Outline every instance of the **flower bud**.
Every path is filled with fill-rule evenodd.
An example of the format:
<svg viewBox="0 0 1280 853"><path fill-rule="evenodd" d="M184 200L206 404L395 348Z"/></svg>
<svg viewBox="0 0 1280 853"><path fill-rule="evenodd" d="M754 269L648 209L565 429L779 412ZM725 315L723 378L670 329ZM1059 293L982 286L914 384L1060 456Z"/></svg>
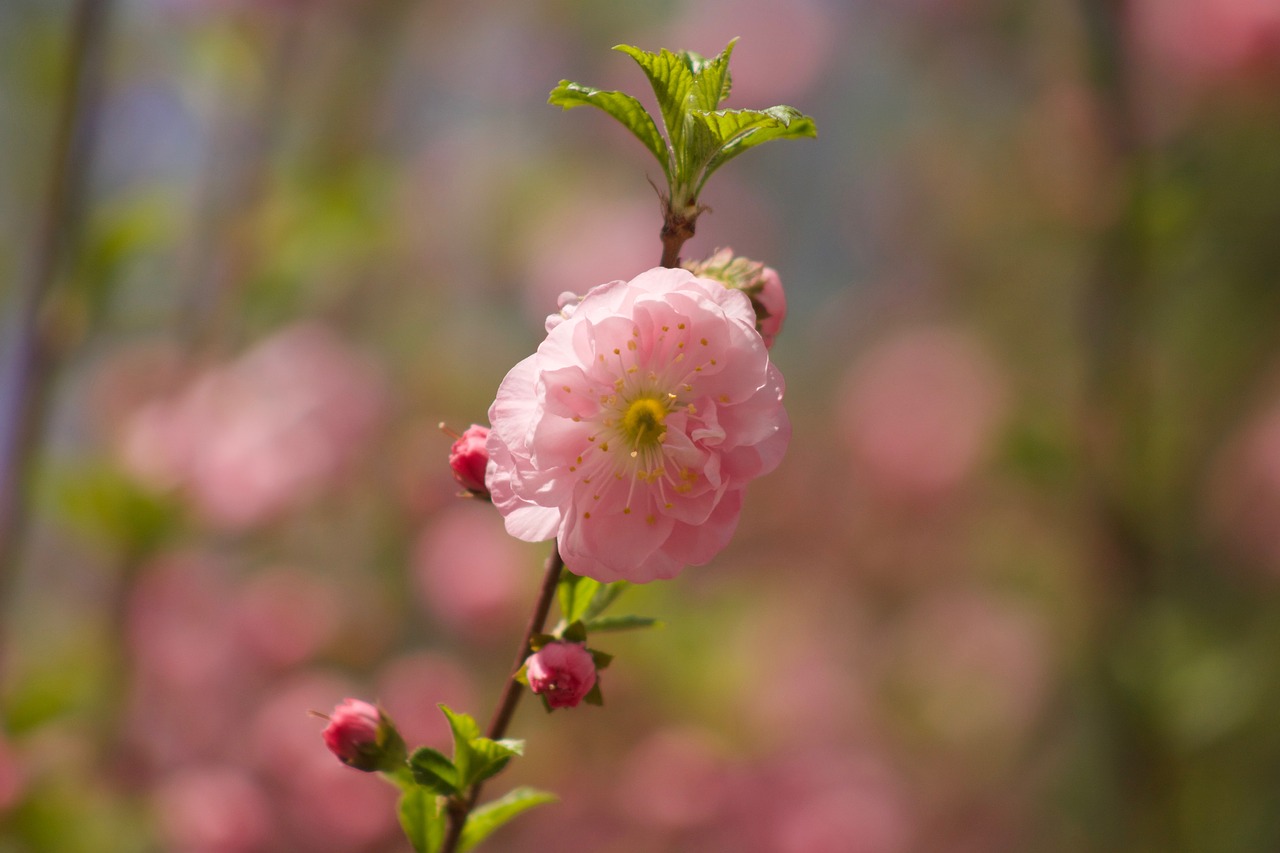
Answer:
<svg viewBox="0 0 1280 853"><path fill-rule="evenodd" d="M490 428L473 424L456 439L451 448L449 459L450 467L457 482L472 494L479 497L488 498L489 493L485 483L485 472L489 457L485 447Z"/></svg>
<svg viewBox="0 0 1280 853"><path fill-rule="evenodd" d="M335 708L322 735L326 745L344 764L366 772L391 770L405 761L406 752L403 740L391 722L377 707L361 700L347 698Z"/></svg>
<svg viewBox="0 0 1280 853"><path fill-rule="evenodd" d="M735 257L731 249L718 249L711 257L699 262L686 262L684 266L699 277L721 281L726 287L742 291L749 297L757 319L756 325L767 347L771 347L781 328L786 315L786 304L785 293L777 272L761 263L742 257Z"/></svg>
<svg viewBox="0 0 1280 853"><path fill-rule="evenodd" d="M592 689L597 679L596 665L592 656L582 644L558 641L544 646L527 660L527 677L530 688L536 694L541 694L552 709L577 706Z"/></svg>
<svg viewBox="0 0 1280 853"><path fill-rule="evenodd" d="M761 271L758 290L748 292L757 316L757 326L764 340L766 347L771 347L781 330L787 311L785 294L780 278L774 269L766 267Z"/></svg>

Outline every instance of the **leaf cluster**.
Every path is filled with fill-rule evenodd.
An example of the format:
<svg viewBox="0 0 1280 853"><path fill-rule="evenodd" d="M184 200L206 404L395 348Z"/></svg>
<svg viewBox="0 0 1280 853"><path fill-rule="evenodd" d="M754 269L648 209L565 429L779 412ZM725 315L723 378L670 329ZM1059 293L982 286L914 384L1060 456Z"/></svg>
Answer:
<svg viewBox="0 0 1280 853"><path fill-rule="evenodd" d="M431 747L419 747L408 759L409 779L398 779L403 789L398 810L401 826L417 853L436 853L442 844L446 825L446 808L449 800L464 797L471 787L492 777L504 769L512 757L523 755L524 741L509 739L495 740L483 736L474 718L467 714L455 712L441 703L440 708L448 720L454 740L452 759ZM458 848L462 852L472 849L498 828L522 812L539 805L557 800L553 794L522 786L470 812L464 825Z"/></svg>
<svg viewBox="0 0 1280 853"><path fill-rule="evenodd" d="M648 78L658 103L661 126L634 96L618 91L606 91L563 79L550 94L548 103L567 109L585 105L597 107L615 118L643 143L662 168L668 183L667 203L672 210L684 216L697 217L699 195L709 176L730 160L749 149L771 140L817 136L814 120L790 106L775 106L762 109L720 109L733 87L728 64L737 39L733 39L720 54L710 60L690 51L674 52L664 49L654 54L626 44L613 48L632 57Z"/></svg>

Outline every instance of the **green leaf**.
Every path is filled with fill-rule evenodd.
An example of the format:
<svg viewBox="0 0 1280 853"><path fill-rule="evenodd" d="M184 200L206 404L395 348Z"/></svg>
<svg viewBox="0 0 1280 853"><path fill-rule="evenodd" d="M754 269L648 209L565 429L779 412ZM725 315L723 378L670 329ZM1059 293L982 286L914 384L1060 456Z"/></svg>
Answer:
<svg viewBox="0 0 1280 853"><path fill-rule="evenodd" d="M567 626L563 631L562 636L565 641L577 643L583 643L587 640L587 635L584 623L578 620Z"/></svg>
<svg viewBox="0 0 1280 853"><path fill-rule="evenodd" d="M416 783L429 789L438 794L451 795L459 792L457 769L449 759L437 750L422 746L414 752L409 760L409 766Z"/></svg>
<svg viewBox="0 0 1280 853"><path fill-rule="evenodd" d="M595 595L601 586L598 581L566 572L561 578L557 591L563 622L568 625L580 620L591 604Z"/></svg>
<svg viewBox="0 0 1280 853"><path fill-rule="evenodd" d="M403 831L417 853L436 853L442 844L444 831L444 819L436 796L425 788L417 787L407 791L401 796L398 806L398 816Z"/></svg>
<svg viewBox="0 0 1280 853"><path fill-rule="evenodd" d="M557 797L552 794L527 787L520 787L510 792L501 798L490 802L474 810L468 818L461 835L459 849L463 853L472 849L503 825L525 811L543 804L557 801Z"/></svg>
<svg viewBox="0 0 1280 853"><path fill-rule="evenodd" d="M666 174L670 172L670 154L667 144L652 117L635 97L618 91L604 91L563 79L550 94L548 103L567 110L578 106L587 105L597 107L616 119L634 134L656 158Z"/></svg>
<svg viewBox="0 0 1280 853"><path fill-rule="evenodd" d="M531 651L535 652L539 650L544 646L554 642L557 642L559 638L553 634L538 633L531 636L530 641L530 645Z"/></svg>
<svg viewBox="0 0 1280 853"><path fill-rule="evenodd" d="M600 651L592 649L587 649L592 657L594 665L597 671L605 669L609 666L614 658L613 655Z"/></svg>
<svg viewBox="0 0 1280 853"><path fill-rule="evenodd" d="M678 164L685 128L685 119L690 95L696 83L692 67L693 61L689 55L682 55L663 49L657 55L629 45L617 45L613 49L627 54L637 62L648 78L657 100L671 145Z"/></svg>
<svg viewBox="0 0 1280 853"><path fill-rule="evenodd" d="M711 173L740 153L765 142L786 138L816 137L816 126L811 118L788 106L777 106L762 110L740 110L694 111L692 115L695 122L706 127L710 135L718 141L718 150L709 157L697 187L699 191Z"/></svg>
<svg viewBox="0 0 1280 853"><path fill-rule="evenodd" d="M688 52L688 60L695 77L695 85L691 99L693 108L711 111L718 109L720 103L730 95L732 82L729 70L729 60L738 39L734 37L716 59L708 60Z"/></svg>
<svg viewBox="0 0 1280 853"><path fill-rule="evenodd" d="M475 720L470 715L454 712L441 702L438 706L447 717L454 737L454 749L453 764L456 768L458 784L460 788L465 788L469 783L475 758L471 743L482 736Z"/></svg>
<svg viewBox="0 0 1280 853"><path fill-rule="evenodd" d="M507 739L496 741L488 738L480 737L471 741L469 745L472 751L472 762L468 777L463 780L464 787L490 778L505 768L512 757L523 755L524 744L522 740Z"/></svg>
<svg viewBox="0 0 1280 853"><path fill-rule="evenodd" d="M603 697L599 682L597 681L583 699L586 704L597 706L603 706Z"/></svg>
<svg viewBox="0 0 1280 853"><path fill-rule="evenodd" d="M593 632L613 632L642 629L653 627L663 627L664 623L655 618L631 615L621 616L600 617L586 623L587 630Z"/></svg>
<svg viewBox="0 0 1280 853"><path fill-rule="evenodd" d="M618 581L602 585L595 593L589 605L582 614L580 618L589 623L606 610L630 585L627 581Z"/></svg>

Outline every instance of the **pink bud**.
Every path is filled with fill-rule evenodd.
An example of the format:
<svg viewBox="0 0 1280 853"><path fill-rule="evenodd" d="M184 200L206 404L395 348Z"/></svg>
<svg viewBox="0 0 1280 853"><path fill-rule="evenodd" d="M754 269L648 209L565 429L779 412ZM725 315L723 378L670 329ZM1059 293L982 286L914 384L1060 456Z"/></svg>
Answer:
<svg viewBox="0 0 1280 853"><path fill-rule="evenodd" d="M697 276L719 281L729 288L742 291L749 297L757 319L756 326L767 347L771 347L781 328L786 315L786 301L783 287L777 272L762 263L734 255L732 249L725 248L718 250L704 261L687 262L683 265Z"/></svg>
<svg viewBox="0 0 1280 853"><path fill-rule="evenodd" d="M591 655L582 644L566 642L555 642L545 645L527 660L527 676L529 685L534 694L542 694L551 708L576 707L595 685L597 676L595 663Z"/></svg>
<svg viewBox="0 0 1280 853"><path fill-rule="evenodd" d="M757 325L767 347L771 347L776 337L780 332L787 312L785 293L778 274L773 268L765 267L759 279L759 290L752 295L752 302L757 314Z"/></svg>
<svg viewBox="0 0 1280 853"><path fill-rule="evenodd" d="M384 731L384 720L378 708L366 702L348 697L335 708L322 735L326 745L343 763L360 770L370 771L378 769L387 750L388 740Z"/></svg>
<svg viewBox="0 0 1280 853"><path fill-rule="evenodd" d="M489 494L485 484L485 472L489 457L486 448L486 441L490 428L473 424L458 437L451 447L449 463L455 478L463 487L473 494L487 498Z"/></svg>

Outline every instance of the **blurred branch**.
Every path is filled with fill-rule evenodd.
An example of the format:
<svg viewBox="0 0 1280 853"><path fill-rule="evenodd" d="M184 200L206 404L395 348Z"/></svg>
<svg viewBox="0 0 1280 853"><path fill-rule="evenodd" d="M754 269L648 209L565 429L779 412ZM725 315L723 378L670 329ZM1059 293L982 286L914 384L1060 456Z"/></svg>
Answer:
<svg viewBox="0 0 1280 853"><path fill-rule="evenodd" d="M1099 235L1096 259L1083 299L1086 372L1083 407L1084 494L1095 540L1092 552L1099 584L1109 595L1092 643L1090 676L1102 689L1099 726L1122 791L1114 808L1117 849L1130 849L1140 839L1156 839L1160 850L1179 850L1174 760L1132 694L1133 686L1122 683L1115 667L1134 623L1156 591L1166 562L1159 523L1160 487L1154 439L1156 423L1154 378L1156 291L1151 276L1147 229L1150 186L1147 152L1136 101L1129 0L1079 0L1091 52L1092 81L1118 197L1115 215Z"/></svg>
<svg viewBox="0 0 1280 853"><path fill-rule="evenodd" d="M50 175L30 255L16 289L12 349L3 361L7 370L0 380L0 515L0 636L5 632L5 622L23 538L32 473L48 413L51 386L60 363L76 341L59 322L58 279L73 252L82 223L87 178L104 75L106 31L113 0L78 0L73 10L65 73L53 137Z"/></svg>

